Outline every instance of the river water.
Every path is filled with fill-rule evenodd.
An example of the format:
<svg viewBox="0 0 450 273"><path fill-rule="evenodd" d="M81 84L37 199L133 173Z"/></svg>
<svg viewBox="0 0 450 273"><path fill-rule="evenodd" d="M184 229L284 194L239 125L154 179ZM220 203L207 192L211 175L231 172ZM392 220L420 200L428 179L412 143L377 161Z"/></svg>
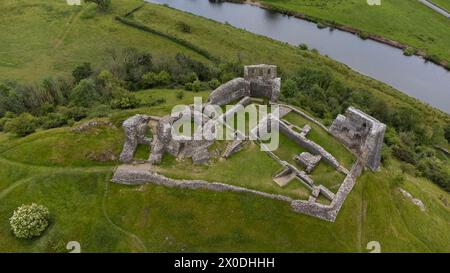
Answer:
<svg viewBox="0 0 450 273"><path fill-rule="evenodd" d="M167 4L173 8L224 23L227 22L236 27L294 45L305 44L316 49L322 54L347 65L354 70L387 84L407 94L446 112L450 114L450 73L443 68L430 62L425 62L422 58L415 56L408 57L404 56L402 50L371 40L364 40L352 34L339 30L319 29L314 23L265 10L252 5L210 1L206 0L145 0L152 3Z"/></svg>

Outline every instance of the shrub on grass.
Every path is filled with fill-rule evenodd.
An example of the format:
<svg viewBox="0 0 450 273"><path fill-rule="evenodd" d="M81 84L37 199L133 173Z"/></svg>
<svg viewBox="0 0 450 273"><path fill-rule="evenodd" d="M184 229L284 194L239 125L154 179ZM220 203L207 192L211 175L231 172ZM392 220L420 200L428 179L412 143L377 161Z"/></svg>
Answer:
<svg viewBox="0 0 450 273"><path fill-rule="evenodd" d="M5 131L13 133L21 137L28 135L34 132L38 126L38 123L36 118L30 114L28 113L23 113L18 116L7 121L4 126Z"/></svg>
<svg viewBox="0 0 450 273"><path fill-rule="evenodd" d="M448 143L450 143L450 122L449 122L444 129L444 135Z"/></svg>
<svg viewBox="0 0 450 273"><path fill-rule="evenodd" d="M92 2L96 4L99 10L104 11L108 10L111 4L111 0L86 0L86 2Z"/></svg>
<svg viewBox="0 0 450 273"><path fill-rule="evenodd" d="M93 72L91 67L90 63L84 63L80 65L79 65L73 70L72 75L74 78L76 83L80 82L82 80L87 78L92 75Z"/></svg>
<svg viewBox="0 0 450 273"><path fill-rule="evenodd" d="M160 71L157 75L155 72L149 72L143 75L141 79L141 84L143 88L150 88L160 86L164 86L169 85L172 79L170 73L164 70Z"/></svg>
<svg viewBox="0 0 450 273"><path fill-rule="evenodd" d="M208 84L209 88L213 90L214 90L220 86L220 81L217 79L213 79L209 81Z"/></svg>
<svg viewBox="0 0 450 273"><path fill-rule="evenodd" d="M190 25L186 24L188 23L182 22L178 22L178 24L177 24L180 31L184 33L191 33L192 31Z"/></svg>
<svg viewBox="0 0 450 273"><path fill-rule="evenodd" d="M111 108L116 109L130 109L135 108L140 105L140 101L132 94L124 94L122 97L114 99L111 102Z"/></svg>
<svg viewBox="0 0 450 273"><path fill-rule="evenodd" d="M403 52L404 55L407 56L411 56L416 54L417 50L411 47L406 47Z"/></svg>
<svg viewBox="0 0 450 273"><path fill-rule="evenodd" d="M202 82L198 80L193 81L195 82L187 83L185 85L185 89L189 91L198 92L202 89Z"/></svg>
<svg viewBox="0 0 450 273"><path fill-rule="evenodd" d="M361 39L365 40L369 38L370 36L370 34L366 32L359 32L358 35Z"/></svg>
<svg viewBox="0 0 450 273"><path fill-rule="evenodd" d="M10 223L12 230L14 234L17 238L21 238L28 239L39 236L45 231L49 224L49 220L50 214L48 209L44 206L32 203L34 204L28 205L23 205L18 208L14 211L13 215L10 219Z"/></svg>
<svg viewBox="0 0 450 273"><path fill-rule="evenodd" d="M306 44L302 43L301 44L300 43L298 47L302 50L308 50L308 46Z"/></svg>
<svg viewBox="0 0 450 273"><path fill-rule="evenodd" d="M176 98L179 100L183 99L184 97L184 92L182 91L178 91L176 94Z"/></svg>
<svg viewBox="0 0 450 273"><path fill-rule="evenodd" d="M42 123L42 128L47 129L55 128L63 126L68 124L69 118L61 113L51 113L46 116L42 118L41 125Z"/></svg>

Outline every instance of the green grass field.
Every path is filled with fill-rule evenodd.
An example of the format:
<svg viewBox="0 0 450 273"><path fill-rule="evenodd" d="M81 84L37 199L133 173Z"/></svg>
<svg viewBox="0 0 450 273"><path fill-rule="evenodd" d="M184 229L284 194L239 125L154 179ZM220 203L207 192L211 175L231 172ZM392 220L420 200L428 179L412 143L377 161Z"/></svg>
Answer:
<svg viewBox="0 0 450 273"><path fill-rule="evenodd" d="M428 180L402 173L399 162L393 161L376 174L366 170L345 202L335 224L292 212L288 204L248 194L179 189L152 185L127 186L110 183L112 172L119 162L112 160L98 161L103 153L117 156L122 147L124 136L119 124L135 113L158 115L168 114L173 105L192 103L194 96L208 97L209 92L185 92L182 100L176 98L176 90L158 89L136 92L137 97L146 103L163 98L165 102L155 106L111 112L107 118L118 128L100 127L77 133L66 127L42 131L20 138L0 132L0 252L64 252L67 241L79 241L83 252L192 252L209 251L216 252L273 251L302 252L367 252L366 245L369 241L380 241L382 252L450 252L450 195ZM205 58L188 48L160 36L141 31L117 22L114 16L123 14L142 3L134 0L113 1L111 13L97 13L93 6L69 7L64 1L24 0L6 0L0 2L0 80L9 79L32 81L48 76L69 75L76 64L86 61L99 68L104 62L109 48L120 49L131 46L152 52L155 56L172 56L179 51L207 63ZM385 85L358 74L328 58L240 30L161 6L147 5L132 18L161 31L168 32L204 48L219 58L233 60L241 59L243 64L260 63L275 63L287 74L304 67L328 68L335 75L353 87L387 98L396 106L410 104L431 122L448 119L446 115ZM293 184L281 189L272 182L271 175L280 167L254 146L250 145L227 161L218 161L209 168L192 166L189 161L175 163L173 158L166 156L160 170L172 177L199 178L237 184L251 188L297 196L305 194L300 184ZM17 206L33 202L47 206L51 213L51 224L42 237L31 240L17 240L11 232L8 220ZM310 137L329 150L341 161L351 165L353 159L321 131L313 128ZM427 211L423 212L399 192L398 187L402 187L424 202ZM333 187L333 177L323 165L323 172L312 174L325 185ZM180 20L192 26L192 34L181 33L176 27ZM138 157L146 158L148 150L141 146ZM305 120L287 116L292 123L302 124Z"/></svg>
<svg viewBox="0 0 450 273"><path fill-rule="evenodd" d="M440 7L448 11L450 11L450 1L448 0L433 0L430 2L434 3Z"/></svg>
<svg viewBox="0 0 450 273"><path fill-rule="evenodd" d="M450 20L422 4L418 1L406 0L382 0L380 6L369 6L365 0L353 1L331 0L265 0L260 1L275 7L305 14L355 28L362 31L382 36L425 51L432 55L436 55L445 60L450 61L450 49L448 46L450 43ZM448 0L433 1L449 8L450 4Z"/></svg>
<svg viewBox="0 0 450 273"><path fill-rule="evenodd" d="M97 151L110 149L117 153L121 148L123 136L122 131L103 126L81 133L72 132L69 128L53 129L36 133L24 138L17 138L10 135L0 134L0 223L0 251L21 251L46 252L65 251L65 244L72 240L79 241L84 252L109 251L115 252L166 251L186 252L209 251L325 251L366 252L365 246L370 240L380 241L383 252L400 251L432 251L449 252L449 238L450 206L444 204L444 199L450 199L449 195L427 180L404 175L405 180L400 182L395 178L401 174L395 161L388 169L383 168L379 173L365 172L348 198L335 223L330 223L292 212L287 204L247 194L174 189L151 185L127 186L109 183L116 161L100 162L82 157L93 147L88 145L73 145L82 139L90 141ZM226 161L216 162L207 172L201 167L194 167L188 162L172 165L174 159L166 156L161 167L169 175L217 180L269 191L274 188L270 176L277 165L267 157L262 156L260 151L249 146ZM41 238L31 240L19 240L14 238L9 228L8 218L19 204L36 202L46 205L51 210L52 224ZM425 203L426 211L422 212L397 190L400 185ZM166 97L168 102L176 91L160 90L141 91L140 96ZM160 109L171 105L167 103L160 106L143 108L136 111L160 116ZM299 189L289 187L284 189L299 194ZM183 175L183 168L189 169L190 175ZM97 136L110 135L113 140ZM53 148L51 143L58 143L58 149Z"/></svg>

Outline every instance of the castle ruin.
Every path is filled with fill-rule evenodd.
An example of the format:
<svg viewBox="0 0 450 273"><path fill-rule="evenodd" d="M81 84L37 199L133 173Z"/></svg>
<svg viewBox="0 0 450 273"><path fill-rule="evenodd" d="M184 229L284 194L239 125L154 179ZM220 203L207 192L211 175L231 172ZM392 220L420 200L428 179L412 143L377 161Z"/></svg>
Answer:
<svg viewBox="0 0 450 273"><path fill-rule="evenodd" d="M215 139L174 138L171 129L176 121L180 119L182 115L173 114L162 117L153 117L142 115L136 115L126 120L123 124L126 140L119 160L125 165L119 166L115 172L112 181L125 184L153 183L173 187L190 188L194 189L201 188L219 191L225 190L250 193L278 200L289 202L294 211L334 222L342 205L365 166L374 171L379 168L384 134L386 126L372 117L357 109L349 107L344 115L339 115L328 129L319 122L297 108L279 102L281 80L277 75L277 67L273 65L250 65L244 68L244 77L231 80L212 91L204 108L208 105L217 105L221 106L231 103L236 104L217 119L201 113L194 114L193 123L211 128L236 114L240 107L248 105L256 98L280 107L279 116L269 114L260 121L255 128L250 128L248 133L234 129L236 138L227 145L221 154L223 159L227 159L241 149L248 140L249 134L256 136L255 144L264 145L257 132L262 127L266 127L273 121L278 123L279 132L307 151L294 156L292 163L280 158L272 151L264 151L283 168L273 176L273 181L282 187L295 180L301 183L310 190L309 200L298 200L286 196L267 193L222 183L197 180L179 180L168 178L152 170L152 166L160 163L165 153L181 158L191 158L194 164L208 164L210 158L214 156L209 150ZM326 131L337 139L357 157L356 161L349 171L332 154L308 137L313 124ZM309 176L321 161L329 165L346 177L335 193L323 185L317 183ZM149 159L143 163L132 160L138 144L148 145L150 152ZM301 128L282 118L290 112L301 116L310 122ZM318 201L320 196L330 201L328 205ZM148 129L153 133L152 137L147 137ZM197 120L196 116L203 117ZM191 106L190 110L196 110Z"/></svg>

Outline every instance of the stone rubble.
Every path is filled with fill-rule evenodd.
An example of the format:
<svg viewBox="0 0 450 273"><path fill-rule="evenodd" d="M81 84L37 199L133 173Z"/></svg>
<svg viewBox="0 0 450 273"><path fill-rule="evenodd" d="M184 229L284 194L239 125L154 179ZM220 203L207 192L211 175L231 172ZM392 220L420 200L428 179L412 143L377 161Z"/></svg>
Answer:
<svg viewBox="0 0 450 273"><path fill-rule="evenodd" d="M314 155L308 152L303 152L293 157L295 158L292 158L301 165L303 165L306 169L305 168L306 173L310 173L315 168L322 158L321 155Z"/></svg>
<svg viewBox="0 0 450 273"><path fill-rule="evenodd" d="M422 211L426 211L424 203L419 199L413 197L412 194L411 194L405 190L401 188L399 188L399 191L408 199L415 205L419 207L421 210Z"/></svg>

